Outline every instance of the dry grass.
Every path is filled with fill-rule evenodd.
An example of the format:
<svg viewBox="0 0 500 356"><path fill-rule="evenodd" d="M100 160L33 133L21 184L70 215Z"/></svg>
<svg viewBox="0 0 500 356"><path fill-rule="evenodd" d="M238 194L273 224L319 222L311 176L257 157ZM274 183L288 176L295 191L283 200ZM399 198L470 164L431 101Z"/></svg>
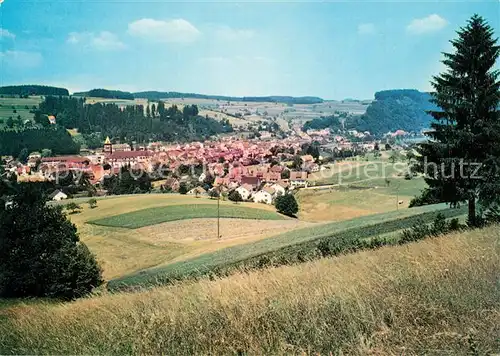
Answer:
<svg viewBox="0 0 500 356"><path fill-rule="evenodd" d="M239 274L221 280L192 282L131 294L103 295L67 304L43 303L8 305L0 311L0 353L59 354L233 354L241 351L250 354L374 354L378 355L403 354L487 354L497 351L500 320L500 291L498 287L500 229L496 227L453 235L399 247L388 247L300 265Z"/></svg>

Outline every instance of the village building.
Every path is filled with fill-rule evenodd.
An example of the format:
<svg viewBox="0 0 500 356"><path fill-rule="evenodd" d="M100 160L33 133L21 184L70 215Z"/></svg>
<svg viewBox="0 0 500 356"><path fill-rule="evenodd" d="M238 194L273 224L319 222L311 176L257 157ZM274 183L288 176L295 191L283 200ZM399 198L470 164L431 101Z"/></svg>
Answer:
<svg viewBox="0 0 500 356"><path fill-rule="evenodd" d="M244 184L240 186L235 190L241 195L241 196L243 200L248 200L252 195L254 189L252 188L254 187L248 184Z"/></svg>
<svg viewBox="0 0 500 356"><path fill-rule="evenodd" d="M199 187L196 187L187 192L187 195L199 196L203 195L207 195L207 191L202 187L198 186Z"/></svg>
<svg viewBox="0 0 500 356"><path fill-rule="evenodd" d="M254 194L253 199L254 202L261 203L269 204L269 205L273 203L273 199L275 195L276 191L273 188L267 187L263 189Z"/></svg>
<svg viewBox="0 0 500 356"><path fill-rule="evenodd" d="M67 195L59 190L55 190L54 192L50 194L48 198L51 200L55 201L59 201L67 199L68 197Z"/></svg>
<svg viewBox="0 0 500 356"><path fill-rule="evenodd" d="M307 187L308 183L307 179L308 175L307 172L301 171L299 172L293 171L291 172L290 173L290 177L289 181L292 188L298 188Z"/></svg>

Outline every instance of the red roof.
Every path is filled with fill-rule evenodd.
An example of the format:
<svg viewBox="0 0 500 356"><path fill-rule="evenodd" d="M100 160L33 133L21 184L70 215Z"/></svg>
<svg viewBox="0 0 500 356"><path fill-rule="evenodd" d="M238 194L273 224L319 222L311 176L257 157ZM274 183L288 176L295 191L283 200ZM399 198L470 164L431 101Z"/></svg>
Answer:
<svg viewBox="0 0 500 356"><path fill-rule="evenodd" d="M113 160L122 159L131 159L141 157L149 157L153 154L148 151L120 151L118 152L113 152L110 156L109 154L108 158Z"/></svg>
<svg viewBox="0 0 500 356"><path fill-rule="evenodd" d="M260 180L258 177L242 176L241 179L240 183L243 185L244 184L248 184L253 186L257 186L260 184Z"/></svg>
<svg viewBox="0 0 500 356"><path fill-rule="evenodd" d="M59 156L57 157L48 157L42 158L42 162L56 162L75 163L82 163L91 161L89 159L85 157L75 156Z"/></svg>

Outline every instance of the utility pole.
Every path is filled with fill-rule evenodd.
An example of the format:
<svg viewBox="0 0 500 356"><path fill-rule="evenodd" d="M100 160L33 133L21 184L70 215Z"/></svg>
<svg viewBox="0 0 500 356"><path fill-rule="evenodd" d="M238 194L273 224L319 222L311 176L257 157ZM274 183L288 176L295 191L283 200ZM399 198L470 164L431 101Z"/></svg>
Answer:
<svg viewBox="0 0 500 356"><path fill-rule="evenodd" d="M218 197L217 202L217 238L219 239L221 238L220 231L220 199L221 191L220 187L221 186L217 187Z"/></svg>
<svg viewBox="0 0 500 356"><path fill-rule="evenodd" d="M397 211L399 211L399 184L400 186L399 182L396 188L396 201Z"/></svg>

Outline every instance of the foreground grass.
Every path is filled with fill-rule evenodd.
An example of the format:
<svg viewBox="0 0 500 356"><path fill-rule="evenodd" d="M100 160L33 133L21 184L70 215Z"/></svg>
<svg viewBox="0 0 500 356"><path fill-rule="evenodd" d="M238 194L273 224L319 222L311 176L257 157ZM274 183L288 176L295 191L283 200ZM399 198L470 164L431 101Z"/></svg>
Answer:
<svg viewBox="0 0 500 356"><path fill-rule="evenodd" d="M500 291L498 287L500 230L497 225L483 230L470 231L398 247L390 247L297 265L237 274L228 278L185 283L141 292L98 296L66 304L17 304L0 309L0 354L234 354L238 352L252 354L365 354L445 355L490 354L499 351Z"/></svg>
<svg viewBox="0 0 500 356"><path fill-rule="evenodd" d="M216 204L191 204L189 205L175 205L145 209L101 219L93 220L88 223L97 225L114 227L131 228L133 229L173 221L200 218L217 218L219 209ZM252 219L263 220L282 220L284 217L274 212L266 210L256 209L239 206L235 204L234 206L224 205L220 205L220 218L227 218Z"/></svg>
<svg viewBox="0 0 500 356"><path fill-rule="evenodd" d="M243 268L260 268L272 265L281 265L294 263L317 258L321 256L322 245L328 245L327 249L337 251L335 254L347 251L354 248L358 241L408 228L422 219L431 222L436 216L438 211L449 217L458 216L465 213L465 209L449 209L440 205L410 209L399 212L393 212L363 217L336 223L326 224L290 231L277 236L246 244L225 248L190 259L157 267L142 271L110 281L108 287L112 289L123 289L166 284L185 279L196 278L207 275L226 275Z"/></svg>

